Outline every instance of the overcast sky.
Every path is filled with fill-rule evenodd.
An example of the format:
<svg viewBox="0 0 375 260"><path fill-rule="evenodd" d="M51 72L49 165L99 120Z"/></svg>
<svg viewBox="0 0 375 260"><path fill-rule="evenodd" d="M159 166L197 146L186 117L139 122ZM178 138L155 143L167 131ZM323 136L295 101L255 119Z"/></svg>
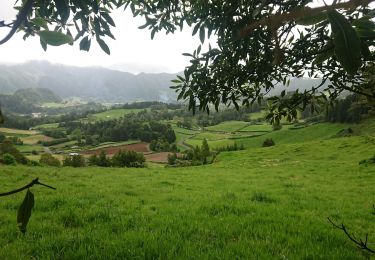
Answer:
<svg viewBox="0 0 375 260"><path fill-rule="evenodd" d="M117 27L112 31L117 40L113 41L109 37L106 41L112 51L110 57L102 51L93 41L89 52L79 51L79 42L75 42L74 47L69 45L56 47L48 46L47 53L42 49L39 42L39 37L30 37L25 41L22 39L23 33L16 34L13 38L3 45L0 45L0 63L18 63L30 60L47 60L51 62L77 66L99 66L117 68L121 68L127 71L135 73L142 72L164 72L175 73L183 70L188 63L188 58L181 55L184 52L191 52L199 45L199 41L198 37L192 37L190 27L181 32L167 35L163 32L156 34L153 41L150 37L150 31L146 29L141 30L137 27L144 24L143 18L135 18L128 12L124 12L122 9L112 13ZM0 0L0 20L12 21L17 13L13 9L14 0ZM9 28L0 28L0 35L1 39L8 32Z"/></svg>

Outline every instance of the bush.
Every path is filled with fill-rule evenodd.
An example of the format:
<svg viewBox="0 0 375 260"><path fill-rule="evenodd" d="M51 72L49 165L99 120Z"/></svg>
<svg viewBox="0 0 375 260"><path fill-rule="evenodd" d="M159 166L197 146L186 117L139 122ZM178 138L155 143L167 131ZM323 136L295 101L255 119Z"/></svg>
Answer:
<svg viewBox="0 0 375 260"><path fill-rule="evenodd" d="M9 140L5 140L4 142L0 144L0 156L6 154L11 154L15 159L17 163L26 164L27 164L28 161L26 157L18 150L17 150Z"/></svg>
<svg viewBox="0 0 375 260"><path fill-rule="evenodd" d="M244 150L245 148L243 144L241 144L243 143L239 144L238 145L236 141L233 145L229 145L217 148L216 150L219 152L229 151L233 151Z"/></svg>
<svg viewBox="0 0 375 260"><path fill-rule="evenodd" d="M6 165L16 165L16 160L14 156L8 153L4 153L6 154L3 154L2 162Z"/></svg>
<svg viewBox="0 0 375 260"><path fill-rule="evenodd" d="M112 165L115 167L134 167L139 168L144 167L145 159L144 155L142 153L138 153L133 151L123 151L119 150L112 158Z"/></svg>
<svg viewBox="0 0 375 260"><path fill-rule="evenodd" d="M98 156L95 154L90 156L88 160L89 161L89 165L94 166L105 167L109 167L111 166L111 162L109 158L106 155L105 151L103 149L100 153L100 155Z"/></svg>
<svg viewBox="0 0 375 260"><path fill-rule="evenodd" d="M76 154L72 155L70 155L66 157L65 158L63 161L63 166L81 167L85 167L86 165L85 159L82 155Z"/></svg>
<svg viewBox="0 0 375 260"><path fill-rule="evenodd" d="M264 147L268 147L276 145L275 144L275 142L271 139L273 138L268 138L265 140L264 141L262 146Z"/></svg>
<svg viewBox="0 0 375 260"><path fill-rule="evenodd" d="M174 154L168 154L168 164L171 165L175 165L177 160L177 156L176 153L172 153Z"/></svg>
<svg viewBox="0 0 375 260"><path fill-rule="evenodd" d="M39 162L40 164L50 166L59 167L61 164L59 160L48 153L43 153L45 154L42 154L40 159Z"/></svg>

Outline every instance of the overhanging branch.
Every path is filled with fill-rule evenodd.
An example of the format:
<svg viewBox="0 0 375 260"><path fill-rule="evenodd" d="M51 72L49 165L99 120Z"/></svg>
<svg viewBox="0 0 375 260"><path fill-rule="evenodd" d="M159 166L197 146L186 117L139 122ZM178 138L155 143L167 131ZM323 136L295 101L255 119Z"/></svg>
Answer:
<svg viewBox="0 0 375 260"><path fill-rule="evenodd" d="M34 0L27 0L24 4L21 9L17 15L16 19L13 24L11 29L7 35L0 41L0 45L4 44L5 43L14 35L17 30L27 18L28 13L31 11L34 3Z"/></svg>
<svg viewBox="0 0 375 260"><path fill-rule="evenodd" d="M336 4L328 6L327 5L314 8L306 7L298 8L286 13L276 14L264 17L244 27L239 33L240 37L245 37L255 29L259 27L266 26L272 28L276 28L280 27L284 23L296 21L303 18L321 13L321 12L330 10L334 9L338 9L353 10L360 6L366 6L370 3L375 1L375 0L349 0L351 1Z"/></svg>

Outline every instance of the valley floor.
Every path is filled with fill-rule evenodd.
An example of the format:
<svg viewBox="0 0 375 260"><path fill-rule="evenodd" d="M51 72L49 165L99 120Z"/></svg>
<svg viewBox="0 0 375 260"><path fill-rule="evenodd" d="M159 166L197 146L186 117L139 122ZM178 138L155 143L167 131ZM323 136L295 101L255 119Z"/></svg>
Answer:
<svg viewBox="0 0 375 260"><path fill-rule="evenodd" d="M295 135L304 133L307 137L305 142L285 142L279 145L275 135L276 146L267 148L250 147L243 151L221 153L213 165L182 168L163 168L159 167L142 169L89 168L77 169L67 167L61 168L11 166L0 168L1 191L7 191L22 186L37 176L43 182L56 187L56 192L40 186L32 188L35 198L35 206L25 236L19 232L16 225L17 210L25 193L0 198L0 259L165 259L358 259L369 258L368 254L356 248L340 230L334 229L327 219L331 218L339 223L343 222L361 238L368 232L371 245L375 242L375 226L372 206L375 202L375 165L359 165L359 161L372 157L375 152L375 138L370 135L335 138L308 138L308 130L295 131Z"/></svg>

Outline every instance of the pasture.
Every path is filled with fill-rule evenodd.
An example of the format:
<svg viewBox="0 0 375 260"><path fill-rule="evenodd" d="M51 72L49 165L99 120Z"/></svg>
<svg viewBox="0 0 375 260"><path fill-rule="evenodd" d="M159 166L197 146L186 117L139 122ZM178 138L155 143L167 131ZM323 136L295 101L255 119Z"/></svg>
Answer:
<svg viewBox="0 0 375 260"><path fill-rule="evenodd" d="M165 168L155 167L143 169L89 168L82 169L37 167L29 168L18 166L2 167L0 177L2 191L7 191L25 184L35 177L48 184L57 187L56 191L33 186L36 202L26 235L19 234L16 225L16 212L24 194L3 197L0 201L1 222L0 229L0 259L22 259L26 258L49 259L127 259L132 258L147 259L368 259L369 255L355 247L342 232L331 227L326 218L330 217L339 223L343 222L361 238L370 233L369 242L375 242L372 208L374 202L375 166L358 165L359 161L374 156L375 142L373 138L362 136L332 138L333 134L346 125L321 124L297 130L282 130L270 133L276 142L276 146L265 148L255 145L243 151L221 153L213 165L182 168Z"/></svg>
<svg viewBox="0 0 375 260"><path fill-rule="evenodd" d="M248 122L240 121L227 121L219 124L207 127L205 127L206 130L218 132L236 132L250 124Z"/></svg>
<svg viewBox="0 0 375 260"><path fill-rule="evenodd" d="M143 110L144 109L112 109L104 112L93 114L88 116L88 120L90 121L105 120L111 120L123 117L125 115L131 113L137 113Z"/></svg>

